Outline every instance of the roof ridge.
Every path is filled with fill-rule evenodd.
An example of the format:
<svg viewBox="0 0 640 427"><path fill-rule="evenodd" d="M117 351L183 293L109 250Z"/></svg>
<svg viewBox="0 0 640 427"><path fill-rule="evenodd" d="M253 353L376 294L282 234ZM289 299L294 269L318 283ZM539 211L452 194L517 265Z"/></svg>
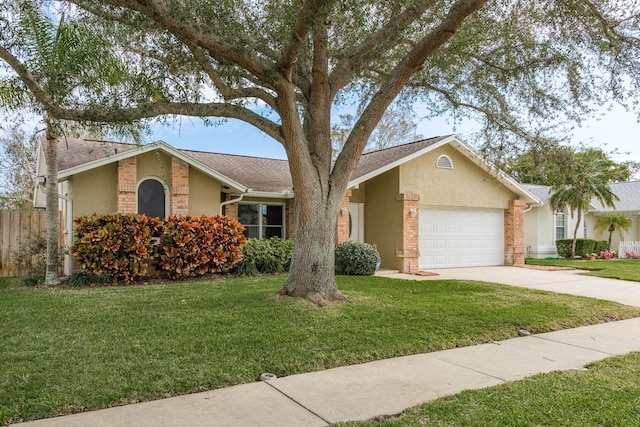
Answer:
<svg viewBox="0 0 640 427"><path fill-rule="evenodd" d="M235 157L252 158L257 159L272 160L288 162L288 159L280 159L268 157L254 156L238 154L224 153L215 152L211 151L197 150L191 149L175 148L180 151L187 152L207 154L213 154L217 155Z"/></svg>
<svg viewBox="0 0 640 427"><path fill-rule="evenodd" d="M450 134L448 135L442 135L426 138L420 139L420 140L403 143L388 147L368 152L366 152L362 154L363 156L371 154L377 153L388 150L395 149L399 147L403 147L408 145L421 143L424 142L429 141L440 138L445 138L453 135L455 134Z"/></svg>

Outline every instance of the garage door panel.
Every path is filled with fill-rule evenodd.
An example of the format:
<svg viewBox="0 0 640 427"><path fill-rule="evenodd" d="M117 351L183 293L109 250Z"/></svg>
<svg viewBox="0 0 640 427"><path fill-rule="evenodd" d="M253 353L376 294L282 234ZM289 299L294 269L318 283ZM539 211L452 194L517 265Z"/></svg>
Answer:
<svg viewBox="0 0 640 427"><path fill-rule="evenodd" d="M473 210L451 209L421 209L419 229L420 268L434 268L497 265L502 265L504 256L504 219L502 210Z"/></svg>

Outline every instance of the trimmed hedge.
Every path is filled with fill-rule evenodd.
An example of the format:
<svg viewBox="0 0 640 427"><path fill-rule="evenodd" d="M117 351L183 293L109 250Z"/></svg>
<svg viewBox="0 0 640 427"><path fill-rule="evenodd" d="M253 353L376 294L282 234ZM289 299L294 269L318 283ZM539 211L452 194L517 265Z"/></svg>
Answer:
<svg viewBox="0 0 640 427"><path fill-rule="evenodd" d="M277 237L273 237L268 239L250 238L242 248L242 252L243 260L234 268L233 273L238 275L249 276L260 274L270 274L288 272L290 267L294 243L294 239L282 239Z"/></svg>
<svg viewBox="0 0 640 427"><path fill-rule="evenodd" d="M213 272L227 271L241 259L241 245L245 243L246 239L242 232L244 228L236 219L219 216L207 217L173 216L163 220L136 214L115 214L97 215L93 214L76 219L76 238L70 252L84 269L112 280L132 281L147 274L148 268L152 265L159 270L164 270L171 279L198 276Z"/></svg>
<svg viewBox="0 0 640 427"><path fill-rule="evenodd" d="M599 241L596 241L593 252L597 254L600 254L601 252L608 251L609 247L608 242L607 240L603 240Z"/></svg>
<svg viewBox="0 0 640 427"><path fill-rule="evenodd" d="M576 241L576 245L575 256L584 258L590 255L595 252L597 242L595 240L583 238L577 238ZM556 242L556 248L558 253L561 257L570 259L572 256L572 251L573 239L557 239Z"/></svg>
<svg viewBox="0 0 640 427"><path fill-rule="evenodd" d="M377 264L380 257L375 245L354 241L346 241L337 245L335 251L335 273L341 275L357 275L361 276L372 275L375 273Z"/></svg>
<svg viewBox="0 0 640 427"><path fill-rule="evenodd" d="M82 268L98 275L103 275L110 279L132 281L145 275L154 257L153 244L153 237L160 233L162 225L161 219L135 214L112 214L98 215L94 214L80 217L75 220L76 228L75 232L76 238L70 252Z"/></svg>
<svg viewBox="0 0 640 427"><path fill-rule="evenodd" d="M170 216L164 220L160 243L157 248L156 267L166 272L169 278L174 279L201 276L207 274L227 271L242 259L241 246L247 241L242 232L244 228L236 219L222 216L204 216Z"/></svg>

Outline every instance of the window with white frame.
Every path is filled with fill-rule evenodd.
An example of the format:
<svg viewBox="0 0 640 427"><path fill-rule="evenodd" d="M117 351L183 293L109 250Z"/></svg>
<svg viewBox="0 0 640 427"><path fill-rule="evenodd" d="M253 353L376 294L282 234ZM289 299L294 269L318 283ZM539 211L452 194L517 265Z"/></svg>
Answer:
<svg viewBox="0 0 640 427"><path fill-rule="evenodd" d="M249 238L262 238L279 237L284 238L284 205L280 204L256 203L242 203L238 205L238 219L241 224L245 226L244 235Z"/></svg>
<svg viewBox="0 0 640 427"><path fill-rule="evenodd" d="M555 217L555 238L556 240L560 239L564 239L566 236L566 213L561 211L557 211Z"/></svg>

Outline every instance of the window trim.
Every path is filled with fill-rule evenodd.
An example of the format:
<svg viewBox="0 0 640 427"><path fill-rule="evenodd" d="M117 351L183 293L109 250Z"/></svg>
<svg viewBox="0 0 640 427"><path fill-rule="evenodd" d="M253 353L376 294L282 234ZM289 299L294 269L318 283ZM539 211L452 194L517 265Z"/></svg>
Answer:
<svg viewBox="0 0 640 427"><path fill-rule="evenodd" d="M555 212L554 217L554 227L553 231L554 235L554 243L556 240L568 238L567 237L567 216L568 218L566 211L562 210L560 210ZM563 231L563 237L559 238L558 237L558 215L562 214L564 220L564 224L562 225Z"/></svg>
<svg viewBox="0 0 640 427"><path fill-rule="evenodd" d="M282 229L281 238L285 240L287 235L286 232L286 203L280 202L249 201L243 201L238 203L238 206L243 205L259 205L258 212L259 212L258 219L258 233L259 239L263 239L262 208L263 205L272 206L282 206L282 223L281 227ZM255 225L249 224L250 226L255 227ZM247 225L243 224L245 227Z"/></svg>
<svg viewBox="0 0 640 427"><path fill-rule="evenodd" d="M165 218L171 215L170 206L170 193L168 185L160 178L156 176L144 176L137 182L136 187L135 197L136 203L136 213L139 213L139 198L138 193L140 185L144 182L151 179L156 181L160 183L163 187L165 199Z"/></svg>

